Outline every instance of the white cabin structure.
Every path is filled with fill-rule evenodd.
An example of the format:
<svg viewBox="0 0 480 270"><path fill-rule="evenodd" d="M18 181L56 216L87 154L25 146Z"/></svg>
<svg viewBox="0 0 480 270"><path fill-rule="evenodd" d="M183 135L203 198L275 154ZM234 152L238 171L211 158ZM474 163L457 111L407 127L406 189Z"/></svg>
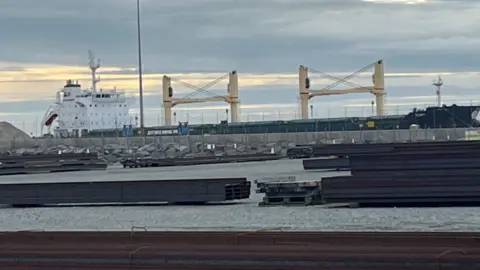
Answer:
<svg viewBox="0 0 480 270"><path fill-rule="evenodd" d="M48 128L50 133L53 126L53 135L56 137L80 137L87 132L98 131L121 130L125 126L136 127L136 121L129 113L130 108L135 102L135 98L115 89L97 89L96 84L101 80L96 75L96 71L100 66L99 62L95 63L93 53L89 51L90 55L90 68L92 72L92 89L82 89L78 81L72 80L68 80L63 88L56 93L56 99L54 104L50 105L42 121L42 135L44 126Z"/></svg>

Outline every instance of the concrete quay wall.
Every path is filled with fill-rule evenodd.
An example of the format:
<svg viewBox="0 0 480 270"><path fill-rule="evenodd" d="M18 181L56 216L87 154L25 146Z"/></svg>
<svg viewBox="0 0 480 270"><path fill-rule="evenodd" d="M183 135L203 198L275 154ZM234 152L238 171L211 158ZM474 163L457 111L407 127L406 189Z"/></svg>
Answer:
<svg viewBox="0 0 480 270"><path fill-rule="evenodd" d="M112 144L130 146L138 146L153 143L161 144L176 143L187 145L192 143L201 142L207 144L218 144L235 143L251 145L284 142L300 144L307 144L315 141L327 143L346 141L353 141L357 142L366 141L379 141L384 142L407 141L438 140L456 140L465 138L465 132L470 129L459 128L457 129L429 129L407 130L386 130L364 131L346 131L283 133L253 134L213 135L203 135L148 137L114 137L92 138L69 138L39 139L0 141L0 150L37 147L47 148L60 145L82 147L102 146Z"/></svg>

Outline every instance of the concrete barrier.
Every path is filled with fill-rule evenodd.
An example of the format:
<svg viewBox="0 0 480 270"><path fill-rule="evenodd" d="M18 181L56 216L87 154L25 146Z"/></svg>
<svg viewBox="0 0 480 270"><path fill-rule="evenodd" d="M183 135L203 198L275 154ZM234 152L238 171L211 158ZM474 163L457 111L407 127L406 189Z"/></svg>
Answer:
<svg viewBox="0 0 480 270"><path fill-rule="evenodd" d="M251 145L284 142L289 142L299 144L307 144L313 142L326 142L328 143L346 141L368 141L385 142L408 141L443 140L456 140L465 138L466 133L469 129L463 128L453 129L429 129L407 130L385 130L363 131L336 131L314 132L284 133L252 134L210 135L169 136L155 137L119 137L85 138L45 139L39 139L0 141L0 151L4 151L9 149L37 147L49 147L61 145L81 147L102 146L110 144L116 144L129 146L142 145L153 143L161 144L174 143L178 143L184 145L191 145L197 142L201 142L207 144L218 144L237 143Z"/></svg>

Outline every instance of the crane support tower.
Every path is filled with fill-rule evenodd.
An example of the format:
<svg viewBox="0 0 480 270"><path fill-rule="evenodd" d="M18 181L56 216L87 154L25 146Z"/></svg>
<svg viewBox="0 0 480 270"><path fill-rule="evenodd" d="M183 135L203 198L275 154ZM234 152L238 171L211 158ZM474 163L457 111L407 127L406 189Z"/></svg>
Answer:
<svg viewBox="0 0 480 270"><path fill-rule="evenodd" d="M308 75L309 71L308 67L301 65L299 69L299 91L300 95L301 117L303 119L308 119L309 98L310 99L316 96L339 95L353 93L372 93L375 97L376 109L376 113L379 117L384 114L384 100L386 95L384 81L384 65L383 60L379 60L343 78L340 78L317 71L310 68L311 71L322 76L336 81L336 82L327 87L320 90L310 90L311 82ZM365 87L349 82L348 80L365 71L373 67L374 71L372 77L374 85ZM350 85L353 88L339 90L331 89L342 83Z"/></svg>
<svg viewBox="0 0 480 270"><path fill-rule="evenodd" d="M229 103L230 105L230 122L234 123L238 122L238 117L239 113L238 110L240 101L239 99L238 78L238 74L235 70L224 75L202 87L197 87L187 83L177 80L174 81L182 84L187 87L195 90L191 93L182 98L177 98L173 97L174 93L174 90L172 86L172 78L168 76L164 75L162 85L163 94L164 120L165 126L172 126L172 108L177 105L182 104L209 102L215 102L219 101ZM227 87L228 95L216 95L206 90L207 89L215 85L221 81L227 78L229 82ZM198 93L202 93L210 95L210 97L198 98L192 98Z"/></svg>

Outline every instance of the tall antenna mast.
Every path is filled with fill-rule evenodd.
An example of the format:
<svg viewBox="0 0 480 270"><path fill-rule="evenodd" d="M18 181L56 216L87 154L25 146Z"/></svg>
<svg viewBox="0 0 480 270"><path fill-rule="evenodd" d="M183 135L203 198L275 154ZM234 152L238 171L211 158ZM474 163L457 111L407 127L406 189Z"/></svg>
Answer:
<svg viewBox="0 0 480 270"><path fill-rule="evenodd" d="M435 86L436 90L437 100L437 106L440 107L442 106L441 97L441 88L443 85L443 81L439 75L438 78L435 82L435 79L432 85Z"/></svg>
<svg viewBox="0 0 480 270"><path fill-rule="evenodd" d="M92 89L95 94L97 91L97 90L96 86L99 81L100 83L100 77L96 75L96 71L100 68L100 60L94 61L96 60L94 54L90 49L89 52L89 61L90 59L89 65L91 70L92 82Z"/></svg>

